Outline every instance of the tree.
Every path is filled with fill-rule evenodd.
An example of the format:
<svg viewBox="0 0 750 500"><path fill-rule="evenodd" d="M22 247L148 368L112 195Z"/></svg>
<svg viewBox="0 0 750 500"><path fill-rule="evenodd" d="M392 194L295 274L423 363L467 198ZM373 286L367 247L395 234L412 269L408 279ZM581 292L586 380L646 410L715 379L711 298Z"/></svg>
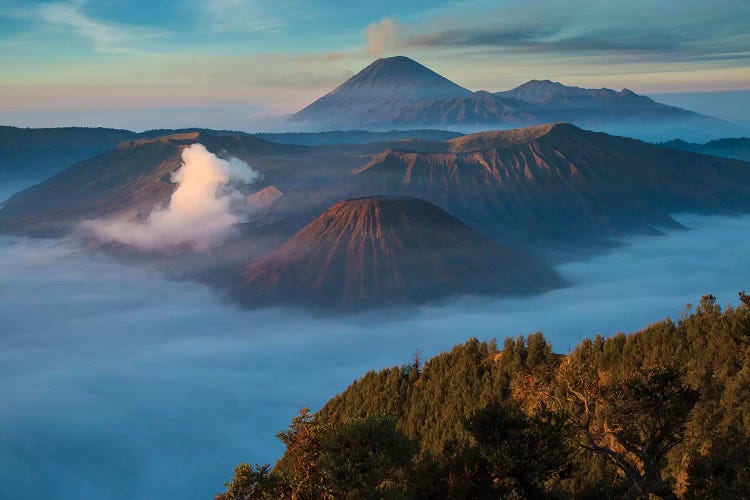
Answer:
<svg viewBox="0 0 750 500"><path fill-rule="evenodd" d="M607 383L597 383L596 379L569 381L567 385L568 399L574 406L578 429L582 438L581 448L606 458L624 475L629 486L628 496L635 498L646 497L650 494L666 497L673 496L671 487L662 479L661 474L665 466L668 452L684 440L686 427L691 412L698 399L698 392L684 385L680 371L672 367L660 367L651 369L639 369L634 373Z"/></svg>
<svg viewBox="0 0 750 500"><path fill-rule="evenodd" d="M289 449L269 474L260 467L243 466L227 486L235 498L260 498L270 480L279 498L329 498L351 488L360 496L428 498L485 499L516 495L549 494L569 498L611 498L678 495L683 498L744 498L750 486L750 296L741 292L739 307L722 309L713 296L705 295L694 310L682 314L676 322L668 318L633 333L587 339L567 355L555 355L540 333L506 340L501 353L495 341L487 343L472 339L426 361L417 355L411 364L366 374L314 415L305 409L282 436ZM549 474L545 468L526 478L525 463L538 467L532 460L514 462L516 456L546 456L544 450L534 450L531 444L553 439L547 422L542 422L543 437L524 441L534 431L536 418L545 419L544 405L564 414L569 447L573 449L569 468ZM419 444L420 450L408 465L390 452L400 447L399 430ZM479 411L495 401L503 412L479 424ZM392 443L370 453L365 445L371 438ZM467 428L466 415L477 416L475 434ZM371 475L363 464L371 461L377 465ZM376 420L393 418L392 425ZM513 404L524 413L514 414ZM363 418L375 419L365 426Z"/></svg>
<svg viewBox="0 0 750 500"><path fill-rule="evenodd" d="M276 477L271 474L271 468L269 464L252 466L246 463L242 463L235 467L233 479L228 483L225 483L226 491L216 496L216 500L268 500L280 498L283 494L281 484Z"/></svg>
<svg viewBox="0 0 750 500"><path fill-rule="evenodd" d="M485 490L500 493L503 497L510 496L524 498L542 498L546 496L545 484L549 479L565 470L569 463L570 453L566 443L565 422L560 415L541 408L537 414L530 417L525 414L516 403L493 403L475 413L466 420L466 426L476 440L478 449L487 465L492 482Z"/></svg>
<svg viewBox="0 0 750 500"><path fill-rule="evenodd" d="M308 408L303 408L298 416L294 417L288 429L277 435L288 449L272 475L277 476L276 490L293 499L392 498L402 498L407 490L411 461L418 449L417 444L396 428L395 419L385 416L371 416L352 419L335 424L318 414L311 414Z"/></svg>
<svg viewBox="0 0 750 500"><path fill-rule="evenodd" d="M323 481L320 469L320 460L323 453L324 441L329 430L327 422L316 415L311 413L309 408L302 408L298 416L294 417L288 429L276 435L286 446L286 453L277 465L278 472L289 489L289 496L294 499L333 498Z"/></svg>
<svg viewBox="0 0 750 500"><path fill-rule="evenodd" d="M733 429L726 434L713 436L710 447L697 456L692 458L689 468L690 481L684 497L690 499L713 498L744 498L750 490L750 439L739 429Z"/></svg>
<svg viewBox="0 0 750 500"><path fill-rule="evenodd" d="M332 427L325 439L319 464L321 477L326 486L326 491L330 491L335 498L401 498L406 496L409 484L408 479L412 460L418 449L417 444L396 428L396 423L393 418L385 416L371 416L346 422L342 425Z"/></svg>
<svg viewBox="0 0 750 500"><path fill-rule="evenodd" d="M743 314L743 318L744 334L746 338L750 339L750 296L743 291L738 293L740 300L740 305L739 309Z"/></svg>

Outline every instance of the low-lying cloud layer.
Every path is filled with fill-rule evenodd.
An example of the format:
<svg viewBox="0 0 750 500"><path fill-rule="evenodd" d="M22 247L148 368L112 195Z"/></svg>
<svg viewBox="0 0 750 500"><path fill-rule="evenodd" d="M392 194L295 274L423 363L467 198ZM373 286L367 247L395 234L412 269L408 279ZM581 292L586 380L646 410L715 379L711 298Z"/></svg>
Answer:
<svg viewBox="0 0 750 500"><path fill-rule="evenodd" d="M73 242L0 238L0 395L0 442L0 498L78 499L83 498L212 498L238 462L273 463L283 450L275 435L303 405L315 409L367 371L408 362L416 347L429 357L473 336L484 339L543 331L558 352L564 352L587 336L634 330L669 315L677 319L685 303L696 303L702 294L714 293L721 304L736 303L736 291L747 289L750 276L750 217L676 217L689 229L661 237L638 237L609 254L562 266L559 271L573 286L527 299L463 299L395 314L380 312L345 318L315 318L303 312L286 309L246 311L222 302L209 288L191 283L168 281L146 269L126 266L103 256L87 254Z"/></svg>
<svg viewBox="0 0 750 500"><path fill-rule="evenodd" d="M238 182L248 184L260 179L260 174L252 169L244 162L235 158L223 159L210 152L202 144L193 144L182 151L183 165L172 174L172 181L178 185L167 207L156 209L143 221L135 220L131 217L118 217L110 219L99 219L83 222L80 226L101 241L121 243L145 251L167 251L186 245L197 251L204 251L225 240L232 230L234 225L243 219L243 208L236 205L241 202L242 196L231 183Z"/></svg>

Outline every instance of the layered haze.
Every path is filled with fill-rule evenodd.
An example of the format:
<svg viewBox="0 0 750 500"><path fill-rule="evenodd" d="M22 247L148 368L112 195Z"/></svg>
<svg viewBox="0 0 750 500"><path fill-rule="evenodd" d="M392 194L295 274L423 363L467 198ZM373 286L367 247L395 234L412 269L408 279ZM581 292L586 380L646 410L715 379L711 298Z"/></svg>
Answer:
<svg viewBox="0 0 750 500"><path fill-rule="evenodd" d="M228 304L208 288L188 282L167 281L149 268L129 267L100 255L92 255L71 240L0 239L0 328L3 406L0 410L0 498L212 498L237 462L275 462L283 449L274 436L303 405L315 409L368 370L408 362L415 348L430 356L472 336L484 339L543 331L558 352L565 352L585 336L635 330L668 314L677 318L685 303L696 303L702 294L714 293L722 304L735 301L737 291L748 288L745 274L737 272L750 266L750 218L675 216L687 228L662 236L635 237L611 253L557 268L570 286L528 299L463 299L413 309L334 318L318 318L291 308L245 311Z"/></svg>
<svg viewBox="0 0 750 500"><path fill-rule="evenodd" d="M750 292L750 10L749 0L682 1L486 0L386 0L367 2L225 0L122 2L83 0L0 0L0 396L0 499L214 499L239 463L274 465L285 449L276 436L304 406L314 411L368 372L430 358L472 338L484 341L542 332L556 353L568 353L586 337L637 331L668 316L675 319L711 293L721 306L738 304L738 291ZM690 461L690 470L736 459L729 449ZM647 470L636 487L652 488Z"/></svg>

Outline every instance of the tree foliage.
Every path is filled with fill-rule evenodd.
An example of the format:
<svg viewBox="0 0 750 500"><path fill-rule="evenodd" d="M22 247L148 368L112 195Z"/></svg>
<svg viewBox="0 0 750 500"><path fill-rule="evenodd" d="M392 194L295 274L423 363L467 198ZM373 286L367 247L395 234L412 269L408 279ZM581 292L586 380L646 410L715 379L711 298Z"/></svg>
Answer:
<svg viewBox="0 0 750 500"><path fill-rule="evenodd" d="M511 402L494 403L476 412L464 423L475 440L481 457L488 470L491 480L486 489L497 493L502 497L535 498L543 498L546 492L545 485L549 480L565 471L569 464L570 451L566 439L566 420L562 415L542 409L532 416L526 415L517 404Z"/></svg>
<svg viewBox="0 0 750 500"><path fill-rule="evenodd" d="M239 465L222 499L289 498L590 498L628 497L633 498L743 498L750 486L750 297L743 293L738 307L721 309L713 296L704 296L693 311L690 307L677 321L663 320L632 334L584 339L569 355L556 355L541 333L504 340L502 347L472 339L424 362L417 353L410 364L366 374L314 414L305 408L279 436L288 449L276 467Z"/></svg>

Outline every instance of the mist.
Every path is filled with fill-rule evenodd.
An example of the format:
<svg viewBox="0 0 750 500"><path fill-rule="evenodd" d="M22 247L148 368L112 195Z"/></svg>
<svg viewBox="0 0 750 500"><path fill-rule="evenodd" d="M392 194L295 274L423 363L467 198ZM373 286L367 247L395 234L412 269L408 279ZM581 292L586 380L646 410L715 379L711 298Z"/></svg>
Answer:
<svg viewBox="0 0 750 500"><path fill-rule="evenodd" d="M236 101L209 102L201 105L195 105L188 103L180 103L160 105L156 104L150 107L93 105L89 100L72 104L73 109L41 109L3 110L3 125L38 128L75 126L84 127L103 127L132 130L140 132L155 129L205 128L223 130L265 131L280 128L284 110L270 109L259 103L249 103L247 99Z"/></svg>
<svg viewBox="0 0 750 500"><path fill-rule="evenodd" d="M750 90L728 90L724 91L684 92L657 93L649 95L659 102L688 109L744 126L744 134L750 133Z"/></svg>
<svg viewBox="0 0 750 500"><path fill-rule="evenodd" d="M177 185L167 207L153 210L143 222L131 215L85 221L80 224L81 229L102 241L119 243L147 251L167 251L186 245L197 251L204 251L224 241L230 234L237 223L243 220L242 193L229 183L234 182L250 184L262 176L239 159L233 158L225 160L210 152L202 144L194 144L182 150L183 165L172 174L171 181Z"/></svg>
<svg viewBox="0 0 750 500"><path fill-rule="evenodd" d="M696 303L702 294L713 293L721 304L736 303L736 292L749 288L746 270L750 268L750 217L675 216L688 230L660 236L638 236L610 253L558 268L572 286L527 299L456 299L440 305L335 318L319 318L295 309L241 310L207 287L188 282L167 281L151 268L126 266L105 256L88 254L73 240L0 239L0 342L0 391L5 399L0 411L0 498L213 498L238 462L273 463L283 450L274 436L303 405L315 409L367 371L407 363L416 348L429 357L473 336L483 340L543 331L557 352L566 352L586 336L636 330L668 315L676 319L686 303Z"/></svg>

